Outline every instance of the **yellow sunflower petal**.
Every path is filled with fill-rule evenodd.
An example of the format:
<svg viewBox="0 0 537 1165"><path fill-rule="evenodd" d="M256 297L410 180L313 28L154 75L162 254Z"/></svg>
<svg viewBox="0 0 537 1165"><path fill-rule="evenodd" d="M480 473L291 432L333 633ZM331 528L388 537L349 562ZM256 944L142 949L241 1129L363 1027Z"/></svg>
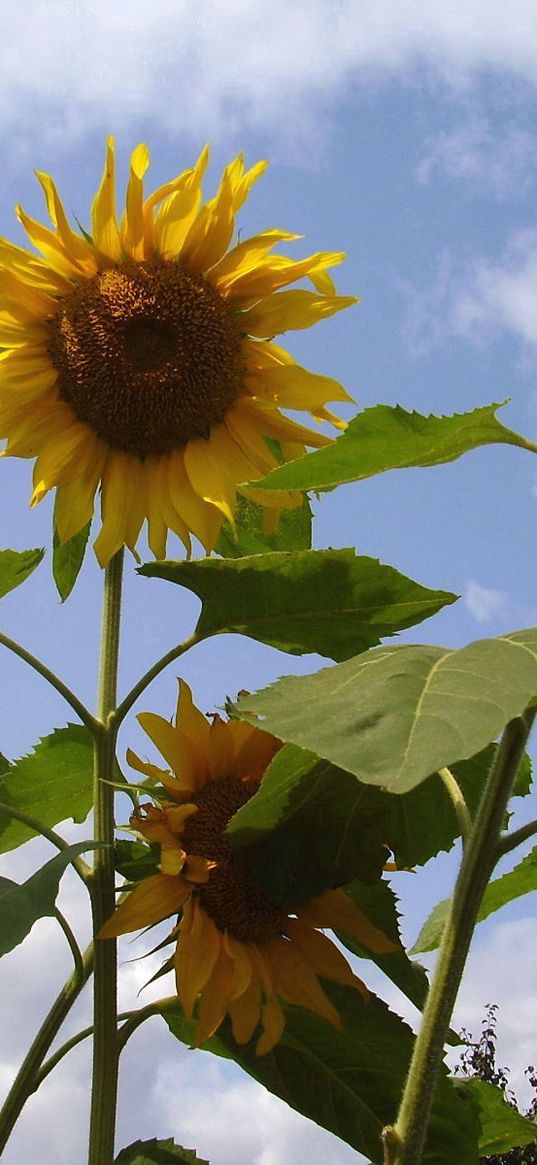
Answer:
<svg viewBox="0 0 537 1165"><path fill-rule="evenodd" d="M313 373L297 364L275 366L270 370L248 378L247 383L253 395L261 395L265 398L284 408L311 411L323 407L327 401L341 401L352 402L352 398L338 381L329 377Z"/></svg>
<svg viewBox="0 0 537 1165"><path fill-rule="evenodd" d="M233 1036L238 1044L245 1044L250 1040L260 1020L261 1014L261 990L259 981L256 977L238 999L231 1001L228 1008L232 1023Z"/></svg>
<svg viewBox="0 0 537 1165"><path fill-rule="evenodd" d="M224 255L210 270L207 277L209 282L216 286L221 293L225 294L228 287L244 274L251 271L273 246L280 242L296 240L302 236L278 229L270 229L242 241Z"/></svg>
<svg viewBox="0 0 537 1165"><path fill-rule="evenodd" d="M155 249L160 256L167 259L172 259L180 254L192 224L197 215L201 198L201 191L199 183L190 173L185 179L184 184L168 197L157 215L153 229L153 237Z"/></svg>
<svg viewBox="0 0 537 1165"><path fill-rule="evenodd" d="M256 1055L262 1055L267 1054L280 1040L283 1034L285 1026L285 1017L279 1001L275 995L262 1007L262 1018L263 1032L256 1044Z"/></svg>
<svg viewBox="0 0 537 1165"><path fill-rule="evenodd" d="M270 964L274 977L277 992L290 1002L302 1006L326 1019L336 1027L341 1027L341 1021L337 1011L325 994L318 979L309 962L292 943L284 939L277 938L263 944L263 956Z"/></svg>
<svg viewBox="0 0 537 1165"><path fill-rule="evenodd" d="M220 460L219 453L222 426L214 429L207 440L200 438L191 440L184 451L184 465L193 490L206 502L216 506L233 527L236 495L234 474L230 475L228 466L224 460Z"/></svg>
<svg viewBox="0 0 537 1165"><path fill-rule="evenodd" d="M267 436L272 436L283 442L289 441L320 448L333 443L333 438L315 432L290 420L267 402L258 398L254 400L243 396L235 405L236 409L244 412L257 421L258 426L262 428Z"/></svg>
<svg viewBox="0 0 537 1165"><path fill-rule="evenodd" d="M34 491L31 502L31 507L40 501L51 488L58 485L69 484L72 479L79 476L81 467L81 458L85 461L91 458L97 438L86 426L76 423L70 429L51 438L37 458L34 467L33 475Z"/></svg>
<svg viewBox="0 0 537 1165"><path fill-rule="evenodd" d="M366 1000L370 997L364 984L354 973L342 953L327 936L298 919L289 918L286 924L286 931L294 946L298 948L307 959L316 973L327 979L358 988Z"/></svg>
<svg viewBox="0 0 537 1165"><path fill-rule="evenodd" d="M16 212L17 216L31 241L45 257L50 268L68 280L79 277L83 270L79 263L67 250L52 230L48 229L25 213L21 206L16 206Z"/></svg>
<svg viewBox="0 0 537 1165"><path fill-rule="evenodd" d="M188 232L181 250L181 262L187 270L195 274L201 273L216 263L227 249L233 232L234 216L233 190L229 176L225 170L217 195L201 209Z"/></svg>
<svg viewBox="0 0 537 1165"><path fill-rule="evenodd" d="M36 175L43 189L50 218L57 231L57 235L69 255L81 262L93 274L96 269L95 257L93 247L79 234L70 228L61 200L54 182L50 175L36 170Z"/></svg>
<svg viewBox="0 0 537 1165"><path fill-rule="evenodd" d="M186 681L180 677L178 684L178 698L176 710L176 723L177 727L191 743L196 756L196 762L199 766L204 778L208 773L207 751L210 731L210 725L207 719L194 703L191 689Z"/></svg>
<svg viewBox="0 0 537 1165"><path fill-rule="evenodd" d="M323 296L309 291L293 290L269 295L261 299L248 311L244 313L244 326L249 335L264 338L268 338L288 330L297 330L307 328L328 317L358 302L357 296Z"/></svg>
<svg viewBox="0 0 537 1165"><path fill-rule="evenodd" d="M137 718L141 726L151 739L170 766L186 783L192 789L198 789L200 761L202 764L201 750L179 729L175 727L168 721L154 713L148 712L139 714Z"/></svg>
<svg viewBox="0 0 537 1165"><path fill-rule="evenodd" d="M116 552L124 545L134 548L144 517L144 505L141 490L141 479L143 468L138 459L118 449L110 450L103 472L102 499L102 528L94 544L95 553L101 566L105 567Z"/></svg>
<svg viewBox="0 0 537 1165"><path fill-rule="evenodd" d="M92 204L92 228L95 247L105 256L110 259L116 261L120 259L122 250L120 237L116 219L115 186L115 166L114 139L110 136L107 140L105 164L101 184Z"/></svg>
<svg viewBox="0 0 537 1165"><path fill-rule="evenodd" d="M194 895L186 905L179 927L179 940L175 960L177 992L187 1019L191 1018L196 998L208 982L219 957L223 942L223 937L198 903L197 899Z"/></svg>
<svg viewBox="0 0 537 1165"><path fill-rule="evenodd" d="M112 938L122 934L156 924L178 911L192 890L189 884L179 877L171 877L159 873L143 880L118 907L114 913L101 929L98 938Z"/></svg>
<svg viewBox="0 0 537 1165"><path fill-rule="evenodd" d="M237 776L243 779L261 779L280 746L280 742L271 735L254 728L253 732L244 742L236 758L235 769Z"/></svg>
<svg viewBox="0 0 537 1165"><path fill-rule="evenodd" d="M185 467L184 451L180 449L171 454L169 462L168 479L168 485L171 501L180 517L204 547L208 554L215 548L218 539L221 525L221 516L217 508L203 499L193 487Z"/></svg>
<svg viewBox="0 0 537 1165"><path fill-rule="evenodd" d="M0 275L1 301L2 305L7 299L12 306L24 311L27 317L38 320L54 314L57 309L57 302L49 293L28 284L14 272L10 270L2 269Z"/></svg>
<svg viewBox="0 0 537 1165"><path fill-rule="evenodd" d="M199 1020L196 1031L196 1045L201 1045L215 1032L220 1025L228 1009L233 991L234 965L222 946L216 963L211 976L202 991L199 1012Z"/></svg>
<svg viewBox="0 0 537 1165"><path fill-rule="evenodd" d="M48 294L67 294L71 289L70 281L35 255L9 242L5 238L0 238L0 261L4 270L8 268L30 287L34 287Z"/></svg>
<svg viewBox="0 0 537 1165"><path fill-rule="evenodd" d="M209 148L206 144L193 168L187 169L170 181L162 185L147 198L144 204L144 215L147 257L150 257L150 249L153 243L154 236L153 231L153 214L157 206L170 196L180 189L189 181L198 186L201 182L209 160Z"/></svg>
<svg viewBox="0 0 537 1165"><path fill-rule="evenodd" d="M259 261L254 269L238 274L234 280L227 283L227 292L229 300L234 304L245 306L247 302L267 296L281 288L327 266L332 266L342 262L345 257L344 253L319 252L302 260L295 261L283 256L271 256Z"/></svg>
<svg viewBox="0 0 537 1165"><path fill-rule="evenodd" d="M296 912L299 919L315 927L329 927L335 930L340 930L356 939L370 950L379 954L390 953L398 949L396 944L391 941L383 932L373 925L362 911L357 907L342 889L327 892L318 898L309 901L301 906Z"/></svg>
<svg viewBox="0 0 537 1165"><path fill-rule="evenodd" d="M233 771L234 767L233 745L228 725L217 715L210 726L208 741L208 754L210 777L214 780L229 777Z"/></svg>
<svg viewBox="0 0 537 1165"><path fill-rule="evenodd" d="M73 480L58 487L55 504L55 523L60 543L66 542L77 533L90 521L93 512L94 498L106 456L106 450L101 443L97 442L82 472Z"/></svg>
<svg viewBox="0 0 537 1165"><path fill-rule="evenodd" d="M132 258L140 260L144 258L144 232L145 228L144 219L143 179L151 161L147 145L140 143L132 153L130 161L130 173L129 182L127 187L125 211L120 229L120 237L124 249Z"/></svg>

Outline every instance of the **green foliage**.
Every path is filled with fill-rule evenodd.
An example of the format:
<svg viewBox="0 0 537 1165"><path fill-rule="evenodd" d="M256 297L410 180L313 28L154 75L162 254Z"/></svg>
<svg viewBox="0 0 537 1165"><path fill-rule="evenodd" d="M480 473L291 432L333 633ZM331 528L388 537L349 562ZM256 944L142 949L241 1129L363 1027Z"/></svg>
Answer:
<svg viewBox="0 0 537 1165"><path fill-rule="evenodd" d="M225 558L239 558L246 555L252 555L269 551L305 550L311 547L312 514L307 495L302 504L294 509L281 512L275 531L271 535L263 532L263 517L267 512L250 500L239 496L235 518L235 534L228 522L224 521L216 552Z"/></svg>
<svg viewBox="0 0 537 1165"><path fill-rule="evenodd" d="M93 745L91 735L84 726L70 724L65 728L57 729L50 735L41 739L31 754L16 761L0 777L0 800L18 810L38 820L47 827L52 827L71 816L76 823L84 821L92 805L93 797ZM0 814L0 852L5 852L19 846L36 834L29 826L12 818L6 811Z"/></svg>
<svg viewBox="0 0 537 1165"><path fill-rule="evenodd" d="M375 1165L381 1165L383 1158L380 1137L382 1127L394 1121L413 1044L413 1036L409 1027L372 993L366 1003L356 990L328 983L324 987L341 1016L343 1027L339 1030L302 1008L285 1004L286 1026L282 1039L271 1052L263 1056L255 1055L255 1039L246 1046L236 1045L229 1024L226 1020L212 1040L210 1050L229 1055L253 1077L291 1106L347 1142ZM478 1165L477 1145L479 1133L477 1106L459 1095L443 1070L437 1092L423 1162L430 1165ZM178 1006L163 1015L171 1032L183 1042L191 1042L194 1025L186 1023Z"/></svg>
<svg viewBox="0 0 537 1165"><path fill-rule="evenodd" d="M381 638L420 622L457 598L451 593L428 589L372 558L356 556L352 549L260 554L235 560L207 558L198 561L153 563L144 565L138 572L148 577L159 577L188 588L198 595L204 605L195 631L206 636L226 632L240 633L293 654L315 652L341 661L379 643Z"/></svg>
<svg viewBox="0 0 537 1165"><path fill-rule="evenodd" d="M158 1140L154 1138L148 1141L138 1141L123 1149L116 1158L114 1165L177 1165L178 1161L184 1165L210 1165L205 1159L199 1158L194 1150L183 1148L175 1144L174 1139Z"/></svg>
<svg viewBox="0 0 537 1165"><path fill-rule="evenodd" d="M325 490L344 483L361 480L392 469L414 467L429 467L454 460L463 454L480 446L501 443L535 450L535 446L501 424L494 416L500 404L491 404L468 413L439 417L433 415L423 416L415 412L409 413L399 406L377 405L358 414L349 424L345 432L334 444L275 469L264 480L255 482L256 488Z"/></svg>
<svg viewBox="0 0 537 1165"><path fill-rule="evenodd" d="M33 572L43 559L44 549L33 549L20 552L8 549L0 550L0 598L23 583Z"/></svg>
<svg viewBox="0 0 537 1165"><path fill-rule="evenodd" d="M42 917L54 915L56 899L61 878L66 869L73 860L83 852L97 848L98 843L87 841L72 845L58 854L22 884L18 884L8 879L0 878L0 956L4 955L21 943L30 931L36 921Z"/></svg>
<svg viewBox="0 0 537 1165"><path fill-rule="evenodd" d="M537 1130L533 1122L520 1114L512 1105L507 1102L501 1089L497 1086L480 1079L475 1078L467 1081L461 1086L469 1091L479 1105L479 1116L481 1127L479 1146L480 1155L507 1153L512 1149L535 1143Z"/></svg>
<svg viewBox="0 0 537 1165"><path fill-rule="evenodd" d="M343 884L358 876L370 881L377 867L370 862L373 854L388 845L400 868L422 865L442 850L449 850L460 833L460 826L450 798L436 773L406 794L395 797L374 786L364 784L349 773L291 744L278 751L265 775L259 791L235 815L226 829L233 848L251 847L250 870L271 898L282 901L282 887L291 886L307 898L332 885ZM452 766L471 813L476 810L496 749L492 744L474 757ZM530 759L524 758L515 792L519 794L529 791Z"/></svg>
<svg viewBox="0 0 537 1165"><path fill-rule="evenodd" d="M537 845L529 854L517 864L512 871L490 881L485 891L476 921L480 922L510 902L519 897L537 890ZM413 949L416 954L435 949L440 943L451 900L445 899L436 905L422 928Z"/></svg>
<svg viewBox="0 0 537 1165"><path fill-rule="evenodd" d="M62 603L68 598L74 586L83 562L87 546L91 526L91 522L87 523L81 530L65 543L60 543L54 521L53 526L53 545L52 568L54 581Z"/></svg>
<svg viewBox="0 0 537 1165"><path fill-rule="evenodd" d="M394 793L405 793L442 767L472 756L501 733L508 721L520 714L537 693L537 628L493 639L477 641L458 651L430 646L381 647L310 676L284 678L262 691L242 699L233 709L236 715L288 742L309 750L354 774L363 782L379 785Z"/></svg>

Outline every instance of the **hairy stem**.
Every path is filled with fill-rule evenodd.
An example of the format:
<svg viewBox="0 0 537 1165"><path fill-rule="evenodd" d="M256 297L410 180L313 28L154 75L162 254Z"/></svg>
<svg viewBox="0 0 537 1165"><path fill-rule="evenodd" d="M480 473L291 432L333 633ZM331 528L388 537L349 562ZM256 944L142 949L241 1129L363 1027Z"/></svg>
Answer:
<svg viewBox="0 0 537 1165"><path fill-rule="evenodd" d="M25 662L43 678L63 697L83 723L93 735L98 729L97 722L91 713L68 686L50 669L41 661L26 649L4 634L0 632L0 645L5 647Z"/></svg>
<svg viewBox="0 0 537 1165"><path fill-rule="evenodd" d="M105 572L98 702L99 731L95 739L94 762L94 838L102 845L96 852L91 887L94 936L95 940L94 1021L93 1068L88 1165L113 1165L117 1094L118 1061L116 1035L117 1027L117 952L115 939L99 940L98 935L105 921L113 912L115 904L114 844L114 787L110 783L113 779L117 730L113 720L116 703L120 624L123 554L123 549L114 556Z"/></svg>
<svg viewBox="0 0 537 1165"><path fill-rule="evenodd" d="M42 1063L51 1045L74 1003L91 974L93 966L93 943L82 954L81 964L76 966L74 971L61 990L39 1030L14 1081L0 1114L0 1157L26 1101L36 1090L40 1081L39 1074Z"/></svg>
<svg viewBox="0 0 537 1165"><path fill-rule="evenodd" d="M443 1057L443 1049L482 898L497 859L498 841L507 804L535 715L533 708L507 725L495 757L463 856L433 978L430 988L420 1030L417 1037L397 1120L395 1126L383 1131L385 1165L420 1165L431 1110Z"/></svg>
<svg viewBox="0 0 537 1165"><path fill-rule="evenodd" d="M520 827L515 831L509 834L504 834L499 840L497 850L498 858L503 856L516 848L524 842L537 834L537 820L534 819Z"/></svg>
<svg viewBox="0 0 537 1165"><path fill-rule="evenodd" d="M458 820L462 838L464 844L469 836L471 831L472 825L471 817L462 791L455 777L449 768L444 767L439 770L439 775L451 799Z"/></svg>

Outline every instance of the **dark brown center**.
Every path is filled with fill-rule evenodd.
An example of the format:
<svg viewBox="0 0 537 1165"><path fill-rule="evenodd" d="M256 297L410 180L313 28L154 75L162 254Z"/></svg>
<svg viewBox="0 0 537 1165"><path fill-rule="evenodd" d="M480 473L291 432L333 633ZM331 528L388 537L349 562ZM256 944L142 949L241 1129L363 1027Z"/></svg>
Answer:
<svg viewBox="0 0 537 1165"><path fill-rule="evenodd" d="M273 905L247 875L241 864L240 855L232 851L224 831L227 824L236 811L252 797L256 790L256 784L240 782L235 776L210 782L194 799L199 811L187 820L182 837L182 845L187 853L201 855L218 864L210 871L208 882L197 890L202 907L220 930L243 942L263 942L282 933L285 914Z"/></svg>
<svg viewBox="0 0 537 1165"><path fill-rule="evenodd" d="M59 375L59 396L70 405L78 419L87 424L107 443L143 459L150 454L162 455L196 437L208 437L211 427L221 421L230 405L240 392L242 379L241 338L237 315L202 277L192 277L176 262L159 261L139 263L127 261L100 273L78 286L61 301L59 311L50 322L49 356Z"/></svg>

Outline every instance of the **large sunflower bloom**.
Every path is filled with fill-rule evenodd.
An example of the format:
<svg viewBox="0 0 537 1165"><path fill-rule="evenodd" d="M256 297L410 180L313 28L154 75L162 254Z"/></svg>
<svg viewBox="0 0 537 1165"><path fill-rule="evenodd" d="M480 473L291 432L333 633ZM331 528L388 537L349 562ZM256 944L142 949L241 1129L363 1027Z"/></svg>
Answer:
<svg viewBox="0 0 537 1165"><path fill-rule="evenodd" d="M299 237L273 228L230 248L235 216L267 164L263 161L245 171L242 154L225 168L216 196L202 204L201 183L209 154L205 149L195 165L144 198L143 179L150 160L145 144L132 152L124 213L116 218L113 140L109 138L103 178L92 205L91 235L72 229L51 176L37 172L53 228L45 227L17 207L19 219L43 259L0 238L0 407L0 435L8 439L6 454L35 459L33 505L56 487L56 526L61 543L73 536L91 519L97 487L102 490L102 526L94 547L103 567L123 544L134 549L145 518L150 546L156 557L165 557L168 530L175 531L189 553L192 533L209 553L216 545L223 517L234 523L237 485L263 477L275 464L274 441L286 460L329 440L281 415L280 407L307 411L318 420L335 419L326 411L326 401L351 399L337 381L304 370L271 340L278 333L309 326L356 301L336 294L327 269L343 259L342 253L317 253L299 261L270 253L275 244ZM267 509L268 526L280 510L300 504L300 494L241 490ZM317 290L279 290L306 276Z"/></svg>
<svg viewBox="0 0 537 1165"><path fill-rule="evenodd" d="M139 715L140 722L169 765L167 772L129 752L127 757L134 768L163 786L170 800L157 807L149 803L135 813L130 824L146 839L160 844L160 873L145 878L123 901L101 931L100 938L108 938L152 925L180 911L175 962L177 994L187 1018L191 1018L198 1000L197 1045L204 1043L229 1013L236 1042L245 1044L260 1027L256 1048L258 1055L269 1051L280 1040L285 1022L280 998L304 1007L339 1027L339 1015L322 988L322 978L356 987L367 997L367 991L337 947L319 929L335 928L353 936L372 951L386 953L395 949L389 939L368 921L342 889L332 890L291 910L279 908L252 882L225 835L226 825L235 812L252 797L281 742L265 732L237 721L208 720L194 707L189 687L181 681L176 725L151 712Z"/></svg>

